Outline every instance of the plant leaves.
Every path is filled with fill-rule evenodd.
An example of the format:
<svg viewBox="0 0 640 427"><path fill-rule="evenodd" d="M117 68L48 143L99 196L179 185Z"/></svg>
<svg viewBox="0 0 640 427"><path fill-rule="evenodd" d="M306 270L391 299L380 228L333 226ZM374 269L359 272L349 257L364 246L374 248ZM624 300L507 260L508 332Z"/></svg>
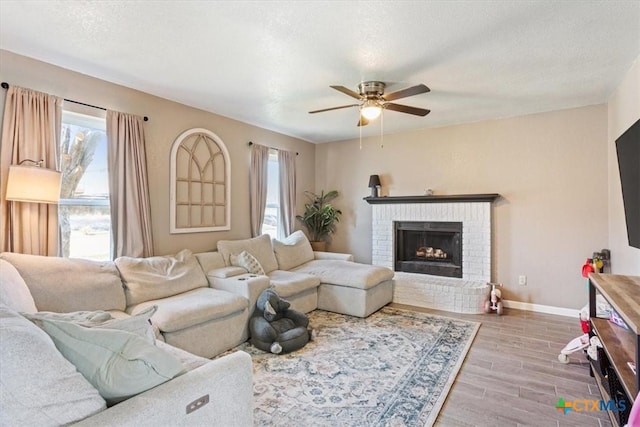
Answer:
<svg viewBox="0 0 640 427"><path fill-rule="evenodd" d="M296 218L308 229L311 241L318 241L323 240L336 230L336 224L340 219L341 211L328 202L330 202L339 196L338 191L334 190L325 194L323 190L319 195L309 191L303 192L310 202L305 204L305 210L303 215L297 215Z"/></svg>

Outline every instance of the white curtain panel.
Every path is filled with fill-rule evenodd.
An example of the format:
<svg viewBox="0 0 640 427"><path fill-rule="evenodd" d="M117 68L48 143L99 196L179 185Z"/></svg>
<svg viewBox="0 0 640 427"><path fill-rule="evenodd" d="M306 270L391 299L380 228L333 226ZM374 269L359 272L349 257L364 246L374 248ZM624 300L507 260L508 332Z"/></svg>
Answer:
<svg viewBox="0 0 640 427"><path fill-rule="evenodd" d="M250 171L250 220L252 237L256 237L262 235L262 224L264 220L267 196L268 168L269 148L258 144L253 143L251 150Z"/></svg>
<svg viewBox="0 0 640 427"><path fill-rule="evenodd" d="M153 256L153 244L151 224L151 217L143 121L142 117L114 111L107 111L106 126L107 132L109 184L112 228L112 259L122 256L139 257L148 257Z"/></svg>
<svg viewBox="0 0 640 427"><path fill-rule="evenodd" d="M278 154L280 193L280 215L284 236L279 236L285 238L293 232L295 228L296 192L296 153L279 149Z"/></svg>
<svg viewBox="0 0 640 427"><path fill-rule="evenodd" d="M11 85L6 94L0 155L0 189L2 196L0 200L0 238L1 250L36 255L54 256L58 254L58 208L57 204L10 202L6 201L6 189L9 166L18 164L22 161L28 159L36 161L44 160L42 167L58 170L61 127L61 107L63 100L55 96ZM33 165L28 162L24 165Z"/></svg>

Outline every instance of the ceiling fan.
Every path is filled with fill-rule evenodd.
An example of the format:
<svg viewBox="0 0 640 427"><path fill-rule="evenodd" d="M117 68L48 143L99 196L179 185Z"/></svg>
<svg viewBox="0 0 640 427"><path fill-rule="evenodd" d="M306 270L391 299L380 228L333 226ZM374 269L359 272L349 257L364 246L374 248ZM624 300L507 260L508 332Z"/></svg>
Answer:
<svg viewBox="0 0 640 427"><path fill-rule="evenodd" d="M311 111L310 114L352 107L360 107L360 119L357 126L363 126L368 124L370 120L377 118L381 113L382 109L386 109L419 116L426 116L431 110L392 103L394 100L429 92L431 91L426 85L422 84L417 85L385 95L384 92L386 86L384 82L376 81L365 81L358 84L358 92L355 92L343 86L338 86L334 85L330 87L360 101L360 103L347 105Z"/></svg>

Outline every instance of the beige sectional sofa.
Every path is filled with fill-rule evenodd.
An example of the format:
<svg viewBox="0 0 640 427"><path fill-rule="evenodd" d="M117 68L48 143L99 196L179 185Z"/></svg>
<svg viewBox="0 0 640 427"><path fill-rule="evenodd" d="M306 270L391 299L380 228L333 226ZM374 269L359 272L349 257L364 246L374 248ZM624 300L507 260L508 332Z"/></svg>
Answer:
<svg viewBox="0 0 640 427"><path fill-rule="evenodd" d="M82 425L120 426L169 425L210 425L213 419L219 425L244 426L253 424L251 356L243 352L236 352L211 361L162 342L163 335L151 332L143 338L111 322L124 319L127 325L136 324L151 327L146 318L154 309L133 317L126 312L126 297L114 262L98 263L84 260L55 258L3 253L0 259L0 426L35 425L41 426ZM83 311L74 315L87 321L97 313L109 323L101 330L80 327L72 323L41 319L43 330L27 318L57 316L42 311L60 313ZM130 386L138 387L151 379L155 382L148 391L128 390ZM113 404L131 394L138 394L120 403ZM123 396L115 399L113 389L117 389Z"/></svg>
<svg viewBox="0 0 640 427"><path fill-rule="evenodd" d="M248 326L258 295L271 286L296 309L307 312L318 309L365 317L391 301L393 290L393 272L384 268L355 263L351 255L314 252L303 232L296 232L283 241L272 240L266 235L251 239L218 242L218 251L195 254L186 249L174 255L146 258L121 257L112 262L103 262L5 253L1 254L0 318L2 337L0 380L0 425L24 424L63 425L79 422L84 425L186 425L252 425L252 369L250 357L246 353L236 352L212 361L208 360L246 341L249 336ZM46 333L26 317L43 316L43 312L64 313L81 312L80 317L99 313L121 323L152 324L151 344L161 352L160 360L182 371L166 373L168 381L113 406L103 398L103 391L74 370L83 362L66 353L60 345L72 349L87 325L73 326L47 319L41 322ZM18 393L13 393L29 372L46 379ZM65 379L47 379L46 372L64 372ZM250 266L238 265L237 259L245 259L248 253L255 262ZM71 336L66 344L57 338L61 331ZM202 408L187 414L189 405ZM91 331L92 335L108 335L112 333ZM111 323L95 327L117 328ZM209 403L197 404L205 395ZM75 385L68 386L69 377Z"/></svg>
<svg viewBox="0 0 640 427"><path fill-rule="evenodd" d="M226 266L232 266L232 257L246 251L256 258L278 294L291 302L293 308L305 312L319 309L361 317L366 317L392 301L394 272L386 268L362 264L353 262L353 255L322 252L314 252L306 236L300 231L296 231L283 241L272 240L266 235L247 240L218 241L218 251L222 257Z"/></svg>
<svg viewBox="0 0 640 427"><path fill-rule="evenodd" d="M95 262L87 260L35 256L3 252L0 257L13 265L27 284L39 311L64 312L95 310L104 310L119 318L135 315L154 305L158 308L152 319L154 326L159 329L159 339L196 355L208 358L215 356L245 341L247 337L243 325L248 322L249 310L249 301L241 296L209 287L209 282L196 257L188 250L184 250L175 255L146 258L135 258L121 257L112 262Z"/></svg>

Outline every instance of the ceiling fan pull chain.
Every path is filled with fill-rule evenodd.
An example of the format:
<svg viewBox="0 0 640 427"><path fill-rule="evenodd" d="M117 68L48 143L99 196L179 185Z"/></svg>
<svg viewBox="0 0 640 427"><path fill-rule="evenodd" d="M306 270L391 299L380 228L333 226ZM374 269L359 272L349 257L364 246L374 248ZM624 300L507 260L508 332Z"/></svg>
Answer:
<svg viewBox="0 0 640 427"><path fill-rule="evenodd" d="M380 125L381 123L380 130L381 144L381 148L384 148L384 109L382 109L380 117Z"/></svg>
<svg viewBox="0 0 640 427"><path fill-rule="evenodd" d="M362 149L362 126L359 126L359 142L360 152ZM358 112L360 118L360 111L359 113ZM361 120L361 118L358 119Z"/></svg>

